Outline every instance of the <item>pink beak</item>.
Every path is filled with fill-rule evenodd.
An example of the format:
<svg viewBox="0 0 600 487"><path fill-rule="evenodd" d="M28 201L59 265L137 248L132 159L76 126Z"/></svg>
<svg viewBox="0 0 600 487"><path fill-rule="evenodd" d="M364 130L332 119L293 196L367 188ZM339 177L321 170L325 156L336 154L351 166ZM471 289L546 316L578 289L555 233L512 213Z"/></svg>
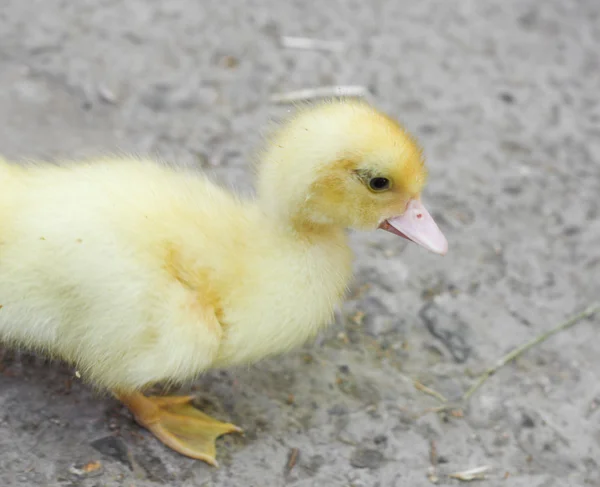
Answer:
<svg viewBox="0 0 600 487"><path fill-rule="evenodd" d="M448 242L429 213L423 205L418 199L412 199L408 204L405 212L400 216L387 219L380 226L380 228L400 236L417 244L437 254L445 255L448 250Z"/></svg>

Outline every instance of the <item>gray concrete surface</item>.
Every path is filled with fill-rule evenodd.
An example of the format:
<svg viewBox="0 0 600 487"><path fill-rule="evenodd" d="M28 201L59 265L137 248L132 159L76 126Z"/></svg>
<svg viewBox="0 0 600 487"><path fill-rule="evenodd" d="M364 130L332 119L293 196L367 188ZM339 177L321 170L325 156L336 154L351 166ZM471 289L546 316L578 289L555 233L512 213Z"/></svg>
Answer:
<svg viewBox="0 0 600 487"><path fill-rule="evenodd" d="M82 386L67 367L24 354L5 353L0 376L0 486L282 486L307 487L426 486L432 440L439 454L439 485L457 485L448 473L485 464L493 468L481 485L523 487L600 485L600 347L597 343L598 316L556 336L501 371L477 393L462 416L418 413L439 404L412 386L414 378L450 397L458 397L482 370L506 352L598 298L600 286L600 3L596 0L468 0L283 2L218 0L153 2L138 0L3 0L0 10L0 153L11 158L85 156L119 150L158 155L185 164L201 164L227 183L248 192L251 188L248 160L260 143L261 127L289 109L268 103L271 93L330 83L367 84L378 105L403 120L424 144L432 177L425 196L450 240L450 253L442 259L384 233L352 235L357 256L355 289L331 328L303 350L241 370L215 371L200 379L195 387L204 410L247 428L246 438L228 437L219 441L220 470L170 452L134 423L121 405ZM278 44L280 34L342 40L347 47L343 54L284 50ZM98 461L102 467L89 475L79 475L75 467ZM295 466L285 471L292 451L299 452Z"/></svg>

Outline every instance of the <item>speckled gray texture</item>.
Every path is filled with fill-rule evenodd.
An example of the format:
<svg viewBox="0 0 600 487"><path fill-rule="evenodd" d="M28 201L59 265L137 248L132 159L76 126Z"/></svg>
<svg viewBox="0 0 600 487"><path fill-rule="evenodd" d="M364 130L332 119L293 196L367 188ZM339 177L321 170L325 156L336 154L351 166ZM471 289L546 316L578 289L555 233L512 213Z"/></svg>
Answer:
<svg viewBox="0 0 600 487"><path fill-rule="evenodd" d="M240 191L251 191L250 160L270 119L279 119L288 108L269 104L271 93L331 83L364 84L373 92L376 104L402 120L424 144L431 175L425 198L450 240L450 253L443 259L382 232L352 236L357 256L354 290L332 327L300 351L241 370L215 371L200 379L196 386L200 405L208 412L245 427L246 438L230 436L218 442L219 470L171 452L134 424L125 409L72 380L73 370L24 355L6 355L0 377L0 486L170 486L426 487L431 440L438 446L440 485L456 485L446 474L483 464L493 467L488 479L477 485L532 487L600 485L600 384L600 345L596 343L599 318L587 321L543 344L500 372L475 395L463 417L415 414L439 404L413 387L414 378L450 397L458 397L484 368L513 347L551 327L598 297L600 286L600 3L596 0L469 0L281 2L270 1L196 0L3 0L0 10L0 153L11 158L72 158L120 150L160 156L184 164L200 164ZM280 34L342 40L347 48L342 54L285 50L278 43ZM74 467L100 460L102 468L89 477L78 476ZM296 463L290 471L285 467L296 452Z"/></svg>

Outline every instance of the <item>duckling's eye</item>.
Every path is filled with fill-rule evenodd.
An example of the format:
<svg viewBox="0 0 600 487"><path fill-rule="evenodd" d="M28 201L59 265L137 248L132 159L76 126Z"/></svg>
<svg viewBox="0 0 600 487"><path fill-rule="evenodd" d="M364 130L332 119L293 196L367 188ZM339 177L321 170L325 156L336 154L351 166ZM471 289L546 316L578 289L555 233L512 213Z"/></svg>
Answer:
<svg viewBox="0 0 600 487"><path fill-rule="evenodd" d="M370 179L368 184L369 184L370 189L376 192L386 191L390 188L391 184L390 180L388 178L380 177L375 177Z"/></svg>

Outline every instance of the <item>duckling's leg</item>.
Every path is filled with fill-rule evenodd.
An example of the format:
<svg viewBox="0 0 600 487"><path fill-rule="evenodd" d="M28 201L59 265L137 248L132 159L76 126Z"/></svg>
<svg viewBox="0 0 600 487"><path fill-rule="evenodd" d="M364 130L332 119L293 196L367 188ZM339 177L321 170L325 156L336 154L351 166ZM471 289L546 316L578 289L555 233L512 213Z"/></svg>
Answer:
<svg viewBox="0 0 600 487"><path fill-rule="evenodd" d="M158 397L158 396L147 397L138 392L130 394L118 394L117 396L133 413L137 422L150 431L167 446L184 455L204 461L214 466L218 466L215 456L216 451L215 440L225 434L234 432L243 433L240 428L232 424L220 422L201 412L192 405L193 396Z"/></svg>

